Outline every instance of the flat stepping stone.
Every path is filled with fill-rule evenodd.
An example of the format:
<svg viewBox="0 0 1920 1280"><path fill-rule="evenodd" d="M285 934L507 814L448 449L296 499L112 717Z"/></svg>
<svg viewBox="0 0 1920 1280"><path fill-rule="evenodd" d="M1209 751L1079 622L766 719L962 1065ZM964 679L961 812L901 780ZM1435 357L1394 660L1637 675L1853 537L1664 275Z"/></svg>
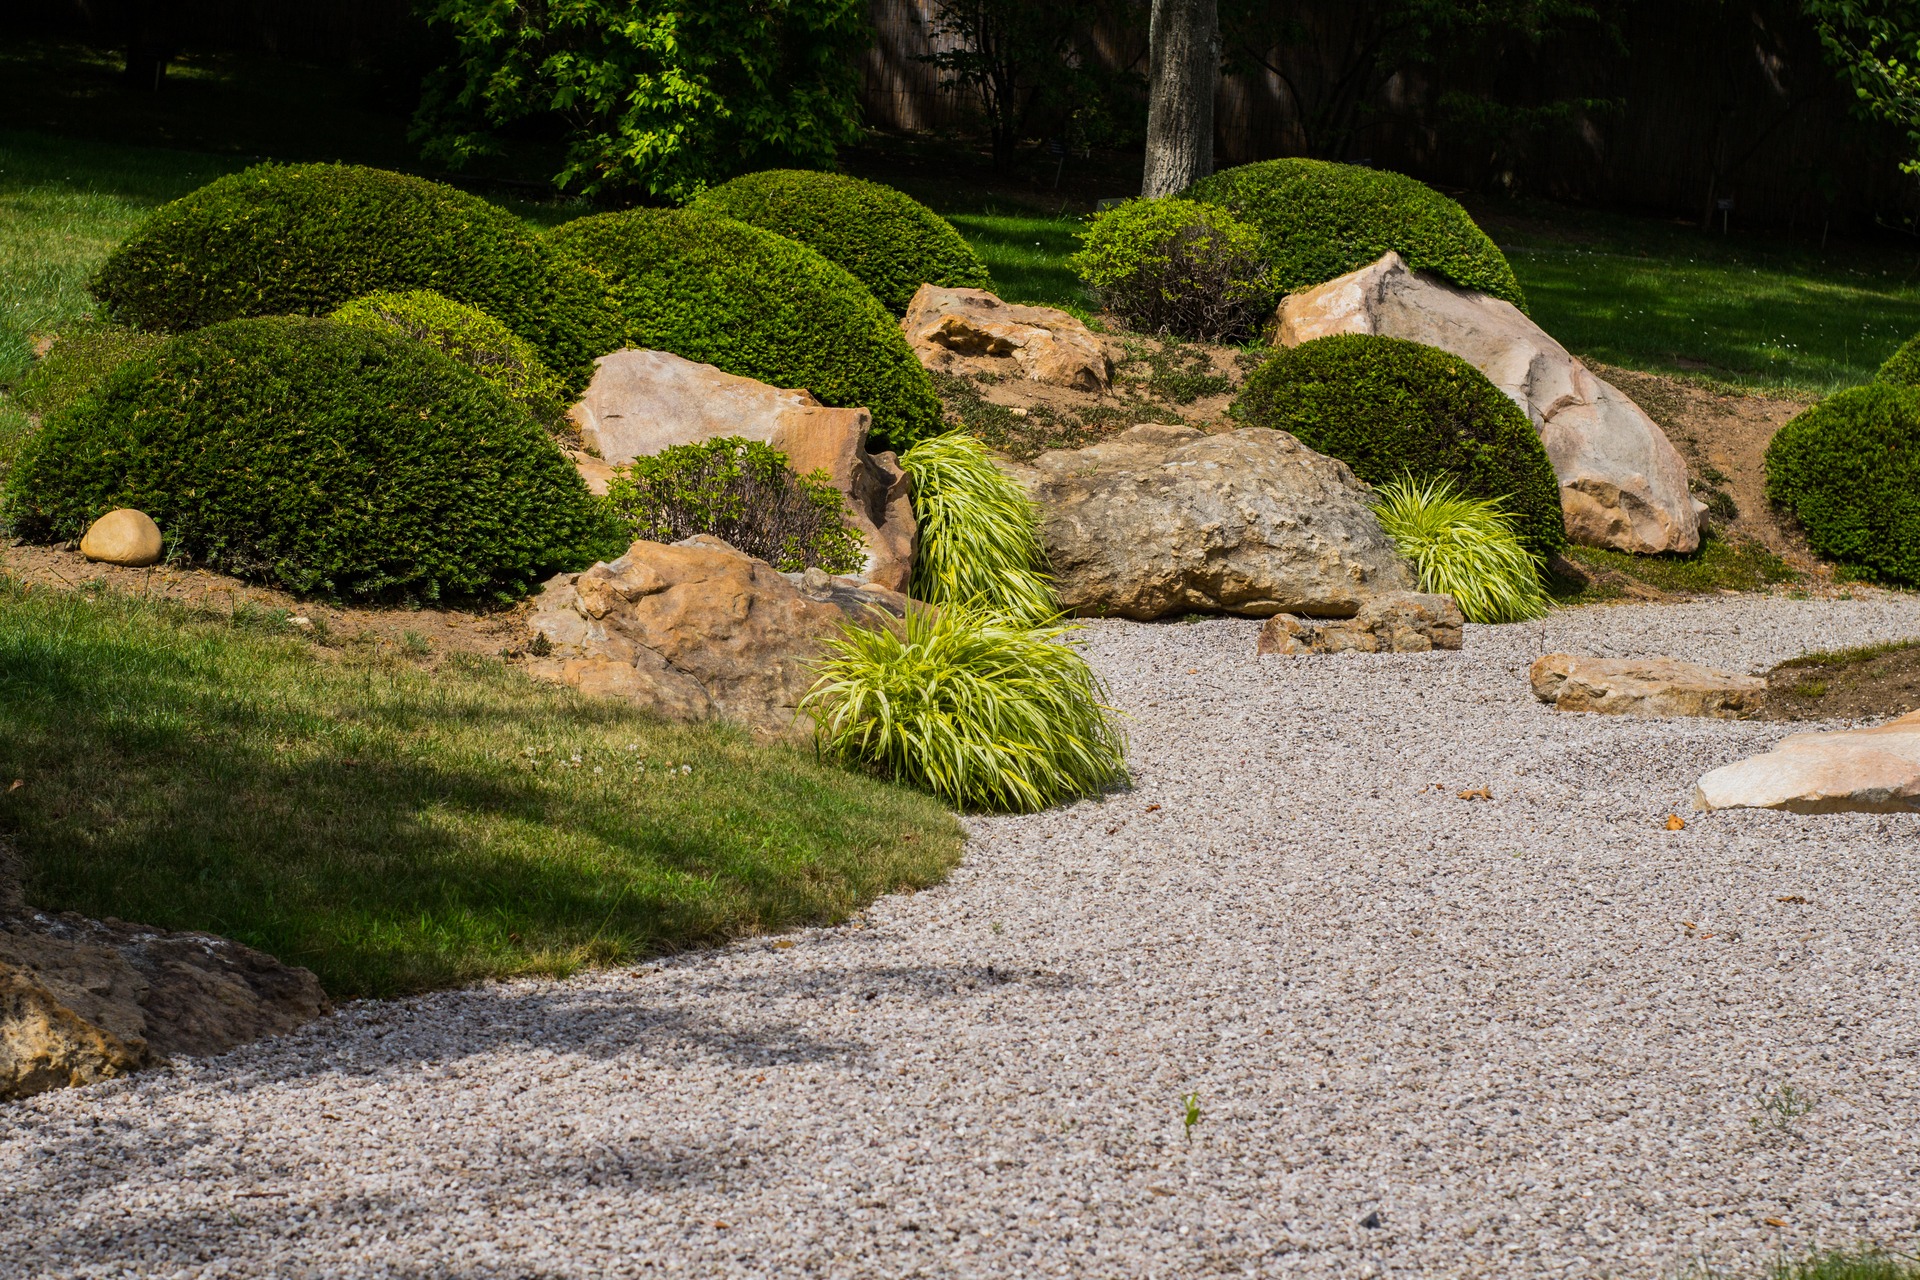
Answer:
<svg viewBox="0 0 1920 1280"><path fill-rule="evenodd" d="M1767 687L1765 678L1724 673L1700 665L1664 657L1618 659L1556 653L1543 656L1533 663L1528 676L1535 696L1559 710L1653 717L1698 717L1741 719L1754 715L1761 707Z"/></svg>
<svg viewBox="0 0 1920 1280"><path fill-rule="evenodd" d="M1784 739L1770 751L1715 770L1701 778L1694 790L1694 807L1704 810L1744 807L1767 808L1803 813L1867 812L1888 813L1920 812L1920 710L1877 727L1844 731L1796 733Z"/></svg>

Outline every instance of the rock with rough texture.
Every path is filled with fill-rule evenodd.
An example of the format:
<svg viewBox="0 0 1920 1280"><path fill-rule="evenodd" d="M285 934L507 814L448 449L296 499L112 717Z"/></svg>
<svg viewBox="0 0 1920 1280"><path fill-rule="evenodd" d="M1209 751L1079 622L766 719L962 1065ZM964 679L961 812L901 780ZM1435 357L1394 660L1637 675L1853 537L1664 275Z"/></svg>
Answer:
<svg viewBox="0 0 1920 1280"><path fill-rule="evenodd" d="M1098 393L1109 387L1112 368L1103 344L1080 320L1058 309L1007 303L986 290L922 285L910 302L901 326L924 368L942 372L1001 372L993 366L1012 364L1026 380Z"/></svg>
<svg viewBox="0 0 1920 1280"><path fill-rule="evenodd" d="M905 590L917 541L908 479L892 452L869 453L866 446L872 418L867 409L823 407L806 389L782 389L661 351L625 349L600 358L589 386L569 415L581 434L584 449L569 453L592 490L604 495L614 467L674 446L734 436L767 444L785 454L800 475L823 470L847 500L850 522L861 534L869 556L862 576L894 590Z"/></svg>
<svg viewBox="0 0 1920 1280"><path fill-rule="evenodd" d="M1041 507L1041 537L1061 600L1070 613L1148 619L1185 612L1222 612L1262 617L1283 613L1349 618L1380 594L1414 589L1412 573L1367 507L1367 493L1345 464L1310 450L1288 433L1256 427L1211 436L1189 426L1136 425L1092 447L1045 452L1028 465L1002 463Z"/></svg>
<svg viewBox="0 0 1920 1280"><path fill-rule="evenodd" d="M1920 710L1876 727L1834 732L1809 732L1790 735L1768 752L1712 771L1699 780L1694 791L1694 807L1705 810L1745 807L1781 809L1801 813L1866 812L1889 813L1920 812Z"/></svg>
<svg viewBox="0 0 1920 1280"><path fill-rule="evenodd" d="M1461 649L1463 641L1464 618L1455 600L1448 595L1413 592L1391 592L1367 602L1351 619L1315 620L1288 614L1274 614L1262 628L1256 654L1313 654L1347 652L1403 653Z"/></svg>
<svg viewBox="0 0 1920 1280"><path fill-rule="evenodd" d="M328 1000L313 974L230 940L204 934L168 932L115 920L95 921L72 913L52 914L19 909L0 917L0 1099L25 1097L54 1088L88 1084L121 1076L177 1055L201 1056L219 1053L262 1037L287 1032L329 1011Z"/></svg>
<svg viewBox="0 0 1920 1280"><path fill-rule="evenodd" d="M1658 717L1678 716L1741 719L1758 712L1767 690L1765 678L1730 674L1666 657L1615 659L1556 653L1537 658L1530 670L1530 682L1536 697L1562 711Z"/></svg>
<svg viewBox="0 0 1920 1280"><path fill-rule="evenodd" d="M848 620L874 626L905 614L907 598L877 585L813 572L788 576L712 537L701 536L670 545L638 540L617 560L549 580L528 621L542 655L528 662L530 673L595 694L622 697L674 721L728 720L743 725L760 738L806 740L811 726L796 721L796 706L818 676L812 665Z"/></svg>
<svg viewBox="0 0 1920 1280"><path fill-rule="evenodd" d="M116 509L100 517L87 529L80 542L80 552L90 561L130 567L151 566L160 559L163 545L161 532L155 522L143 512L132 509Z"/></svg>
<svg viewBox="0 0 1920 1280"><path fill-rule="evenodd" d="M1373 264L1282 301L1277 342L1288 347L1332 334L1379 334L1442 348L1473 364L1526 411L1540 434L1557 477L1568 536L1577 543L1638 553L1693 552L1699 545L1698 503L1690 496L1687 467L1664 433L1630 398L1596 376L1512 304L1413 271L1391 251Z"/></svg>

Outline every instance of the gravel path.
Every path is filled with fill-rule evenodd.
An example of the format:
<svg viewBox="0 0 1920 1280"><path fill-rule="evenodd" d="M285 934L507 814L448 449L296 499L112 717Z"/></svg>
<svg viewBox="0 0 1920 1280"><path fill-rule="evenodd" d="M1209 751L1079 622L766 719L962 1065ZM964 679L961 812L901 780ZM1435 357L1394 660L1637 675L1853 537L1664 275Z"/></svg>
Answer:
<svg viewBox="0 0 1920 1280"><path fill-rule="evenodd" d="M1677 1276L1704 1260L1730 1273L1804 1244L1920 1241L1920 816L1691 815L1685 800L1699 773L1774 742L1793 726L1555 715L1530 698L1524 669L1539 652L1664 653L1750 671L1805 650L1920 633L1920 597L1880 596L1848 603L1762 599L1565 612L1542 624L1470 631L1464 654L1252 659L1257 622L1093 626L1089 649L1131 714L1136 791L1036 817L979 821L965 864L944 887L877 903L859 924L563 982L525 982L350 1010L301 1034L160 1074L0 1109L0 1272L8 1276L542 1277L689 1276ZM1788 1086L1815 1100L1811 1113L1755 1129L1760 1092Z"/></svg>

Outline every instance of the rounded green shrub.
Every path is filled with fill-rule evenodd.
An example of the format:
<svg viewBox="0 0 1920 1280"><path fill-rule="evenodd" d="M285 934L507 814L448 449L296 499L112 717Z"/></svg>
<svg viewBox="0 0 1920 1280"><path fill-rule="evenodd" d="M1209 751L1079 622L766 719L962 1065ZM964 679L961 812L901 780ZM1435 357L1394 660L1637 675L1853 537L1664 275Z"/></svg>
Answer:
<svg viewBox="0 0 1920 1280"><path fill-rule="evenodd" d="M162 207L109 256L89 287L116 319L161 332L183 332L228 319L283 314L324 315L353 299L378 291L430 290L480 309L532 344L572 390L582 387L617 326L598 281L589 273L555 262L537 234L506 210L450 186L379 169L333 164L262 164L220 179Z"/></svg>
<svg viewBox="0 0 1920 1280"><path fill-rule="evenodd" d="M888 186L844 175L816 171L782 169L746 174L704 192L688 206L696 211L730 217L803 243L862 281L891 312L903 313L919 285L991 288L991 278L982 260L951 224L923 204Z"/></svg>
<svg viewBox="0 0 1920 1280"><path fill-rule="evenodd" d="M1545 615L1549 604L1540 582L1542 561L1524 547L1512 517L1495 502L1460 495L1452 478L1439 477L1421 481L1408 476L1378 487L1372 509L1382 528L1415 567L1422 591L1452 596L1468 622L1503 623L1537 619Z"/></svg>
<svg viewBox="0 0 1920 1280"><path fill-rule="evenodd" d="M549 233L556 253L600 273L624 317L625 344L661 350L778 386L805 388L826 405L869 408L875 434L897 450L939 430L941 406L894 318L853 276L799 243L732 219L684 210L636 209L581 218Z"/></svg>
<svg viewBox="0 0 1920 1280"><path fill-rule="evenodd" d="M1134 329L1205 340L1232 340L1253 331L1271 299L1257 230L1225 209L1186 199L1130 200L1096 216L1081 236L1083 247L1069 262L1104 307Z"/></svg>
<svg viewBox="0 0 1920 1280"><path fill-rule="evenodd" d="M1878 370L1875 380L1885 384L1904 387L1920 387L1920 335L1916 335L1901 346Z"/></svg>
<svg viewBox="0 0 1920 1280"><path fill-rule="evenodd" d="M1437 273L1458 285L1504 299L1525 310L1525 297L1505 257L1460 205L1414 179L1390 171L1291 157L1230 168L1195 182L1183 195L1227 208L1258 228L1276 292L1297 293L1372 263L1389 251L1396 252L1412 269Z"/></svg>
<svg viewBox="0 0 1920 1280"><path fill-rule="evenodd" d="M3 511L16 533L42 540L77 538L94 518L117 506L141 509L158 521L172 555L302 592L357 599L512 596L552 572L583 566L604 537L606 517L570 463L530 416L469 368L399 335L314 319L283 317L227 322L174 338L151 356L120 367L98 390L43 423L8 478Z"/></svg>
<svg viewBox="0 0 1920 1280"><path fill-rule="evenodd" d="M1920 584L1920 389L1880 384L1843 391L1805 410L1778 431L1766 451L1767 496L1790 511L1803 527L1812 550L1878 579L1911 585Z"/></svg>
<svg viewBox="0 0 1920 1280"><path fill-rule="evenodd" d="M1060 603L1045 573L1045 554L1038 534L1039 510L1018 484L995 466L986 444L969 434L954 432L920 441L899 458L910 478L919 538L910 587L915 598L941 605L964 605L1016 624L1039 625L1060 616Z"/></svg>
<svg viewBox="0 0 1920 1280"><path fill-rule="evenodd" d="M532 347L497 320L477 308L456 302L428 289L401 293L377 292L355 300L336 310L330 318L345 325L391 330L431 346L473 370L550 427L562 421L567 409L565 388Z"/></svg>
<svg viewBox="0 0 1920 1280"><path fill-rule="evenodd" d="M1453 477L1463 495L1494 501L1513 516L1528 551L1544 557L1566 545L1557 481L1543 445L1524 412L1470 363L1440 349L1399 339L1368 335L1338 335L1279 350L1248 379L1231 412L1248 425L1286 430L1315 450L1345 461L1364 482L1383 485L1405 474Z"/></svg>

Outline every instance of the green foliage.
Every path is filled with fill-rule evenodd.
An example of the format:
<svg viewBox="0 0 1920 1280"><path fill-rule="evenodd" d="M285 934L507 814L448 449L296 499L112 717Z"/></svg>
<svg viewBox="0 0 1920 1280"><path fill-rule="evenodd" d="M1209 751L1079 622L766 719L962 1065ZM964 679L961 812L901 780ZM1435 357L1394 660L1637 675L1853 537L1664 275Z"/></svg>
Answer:
<svg viewBox="0 0 1920 1280"><path fill-rule="evenodd" d="M1802 1258L1781 1260L1769 1272L1769 1280L1920 1280L1920 1258L1870 1247L1857 1250L1815 1251Z"/></svg>
<svg viewBox="0 0 1920 1280"><path fill-rule="evenodd" d="M990 288L993 283L982 260L951 225L927 207L891 187L839 174L797 170L771 170L744 175L703 193L690 207L700 212L730 217L805 244L861 281L891 312L903 313L919 285Z"/></svg>
<svg viewBox="0 0 1920 1280"><path fill-rule="evenodd" d="M550 234L555 253L600 274L623 313L626 345L662 350L782 387L804 387L828 405L868 407L876 435L897 450L938 429L941 410L928 379L890 313L851 275L801 244L728 218L682 210L638 209L592 216L564 224Z"/></svg>
<svg viewBox="0 0 1920 1280"><path fill-rule="evenodd" d="M1124 740L1104 703L1105 687L1078 652L1060 639L1074 627L1024 628L959 604L936 609L915 608L898 626L869 629L848 623L821 665L822 676L801 705L815 720L822 754L930 791L958 807L1030 812L1125 781Z"/></svg>
<svg viewBox="0 0 1920 1280"><path fill-rule="evenodd" d="M471 370L429 348L394 334L287 316L228 322L173 339L151 357L121 367L97 392L49 419L28 443L7 482L3 511L17 532L42 540L77 538L102 512L122 506L144 510L162 527L171 554L303 592L370 598L514 595L547 574L588 562L605 521L575 470L530 417Z"/></svg>
<svg viewBox="0 0 1920 1280"><path fill-rule="evenodd" d="M1530 620L1544 616L1549 606L1540 581L1543 561L1524 547L1512 518L1493 501L1462 496L1449 476L1420 481L1408 476L1378 487L1372 509L1384 530L1416 568L1422 591L1453 596L1469 623L1500 623Z"/></svg>
<svg viewBox="0 0 1920 1280"><path fill-rule="evenodd" d="M1909 175L1920 173L1920 4L1913 0L1799 0L1799 8L1813 23L1829 63L1854 92L1856 113L1865 119L1893 125L1906 131L1909 153L1899 168Z"/></svg>
<svg viewBox="0 0 1920 1280"><path fill-rule="evenodd" d="M1224 206L1259 229L1274 288L1281 293L1299 292L1372 263L1391 249L1413 269L1434 272L1461 286L1507 300L1525 311L1526 299L1503 254L1458 204L1412 178L1391 172L1316 160L1289 157L1226 169L1196 182L1184 194L1191 199Z"/></svg>
<svg viewBox="0 0 1920 1280"><path fill-rule="evenodd" d="M1840 393L1811 407L1780 428L1766 453L1767 496L1787 509L1801 522L1813 551L1881 580L1920 585L1920 389L1877 384Z"/></svg>
<svg viewBox="0 0 1920 1280"><path fill-rule="evenodd" d="M123 326L97 322L82 322L67 329L41 359L8 391L9 398L26 412L42 417L53 414L79 399L122 365L152 353L165 339Z"/></svg>
<svg viewBox="0 0 1920 1280"><path fill-rule="evenodd" d="M1524 413L1471 364L1440 349L1398 339L1368 335L1338 335L1278 351L1250 377L1231 411L1249 425L1287 430L1312 448L1347 462L1364 482L1383 485L1404 474L1454 477L1464 496L1493 500L1513 516L1524 545L1535 555L1548 556L1566 544L1556 477L1538 436Z"/></svg>
<svg viewBox="0 0 1920 1280"><path fill-rule="evenodd" d="M1015 624L1038 625L1059 616L1059 602L1044 572L1045 555L1038 536L1039 511L1016 482L997 469L986 446L974 436L956 432L924 440L901 456L901 465L910 477L920 539L910 589L916 598L937 604L974 607Z"/></svg>
<svg viewBox="0 0 1920 1280"><path fill-rule="evenodd" d="M832 573L853 573L865 564L865 548L859 533L845 523L846 501L823 470L799 477L789 468L787 456L761 442L729 437L669 448L616 469L607 497L617 517L639 538L669 543L700 533L713 535L786 573L816 566Z"/></svg>
<svg viewBox="0 0 1920 1280"><path fill-rule="evenodd" d="M1271 298L1257 230L1224 209L1186 199L1131 200L1096 216L1082 235L1083 248L1069 262L1103 305L1134 329L1223 342L1241 337L1256 327Z"/></svg>
<svg viewBox="0 0 1920 1280"><path fill-rule="evenodd" d="M587 194L632 189L680 201L734 174L781 164L830 167L837 146L858 137L857 62L872 38L864 4L854 0L761 0L757 3L684 4L666 0L435 0L425 10L428 20L450 33L459 58L429 78L413 131L429 158L455 168L501 150L493 131L522 120L557 119L567 130L568 151L555 183Z"/></svg>
<svg viewBox="0 0 1920 1280"><path fill-rule="evenodd" d="M492 385L550 427L563 419L567 409L565 387L544 363L532 346L485 312L427 290L400 293L379 292L354 300L335 311L331 319L346 325L394 330L413 340L423 342L476 371Z"/></svg>
<svg viewBox="0 0 1920 1280"><path fill-rule="evenodd" d="M1878 369L1876 376L1877 382L1900 387L1920 387L1920 334L1900 346Z"/></svg>
<svg viewBox="0 0 1920 1280"><path fill-rule="evenodd" d="M430 290L480 309L535 346L572 389L583 385L616 322L593 275L554 262L538 236L513 215L473 195L416 177L356 166L263 164L217 180L157 210L138 231L110 255L89 287L116 318L149 329L174 333L229 319L280 314L323 315L356 298L378 291Z"/></svg>

